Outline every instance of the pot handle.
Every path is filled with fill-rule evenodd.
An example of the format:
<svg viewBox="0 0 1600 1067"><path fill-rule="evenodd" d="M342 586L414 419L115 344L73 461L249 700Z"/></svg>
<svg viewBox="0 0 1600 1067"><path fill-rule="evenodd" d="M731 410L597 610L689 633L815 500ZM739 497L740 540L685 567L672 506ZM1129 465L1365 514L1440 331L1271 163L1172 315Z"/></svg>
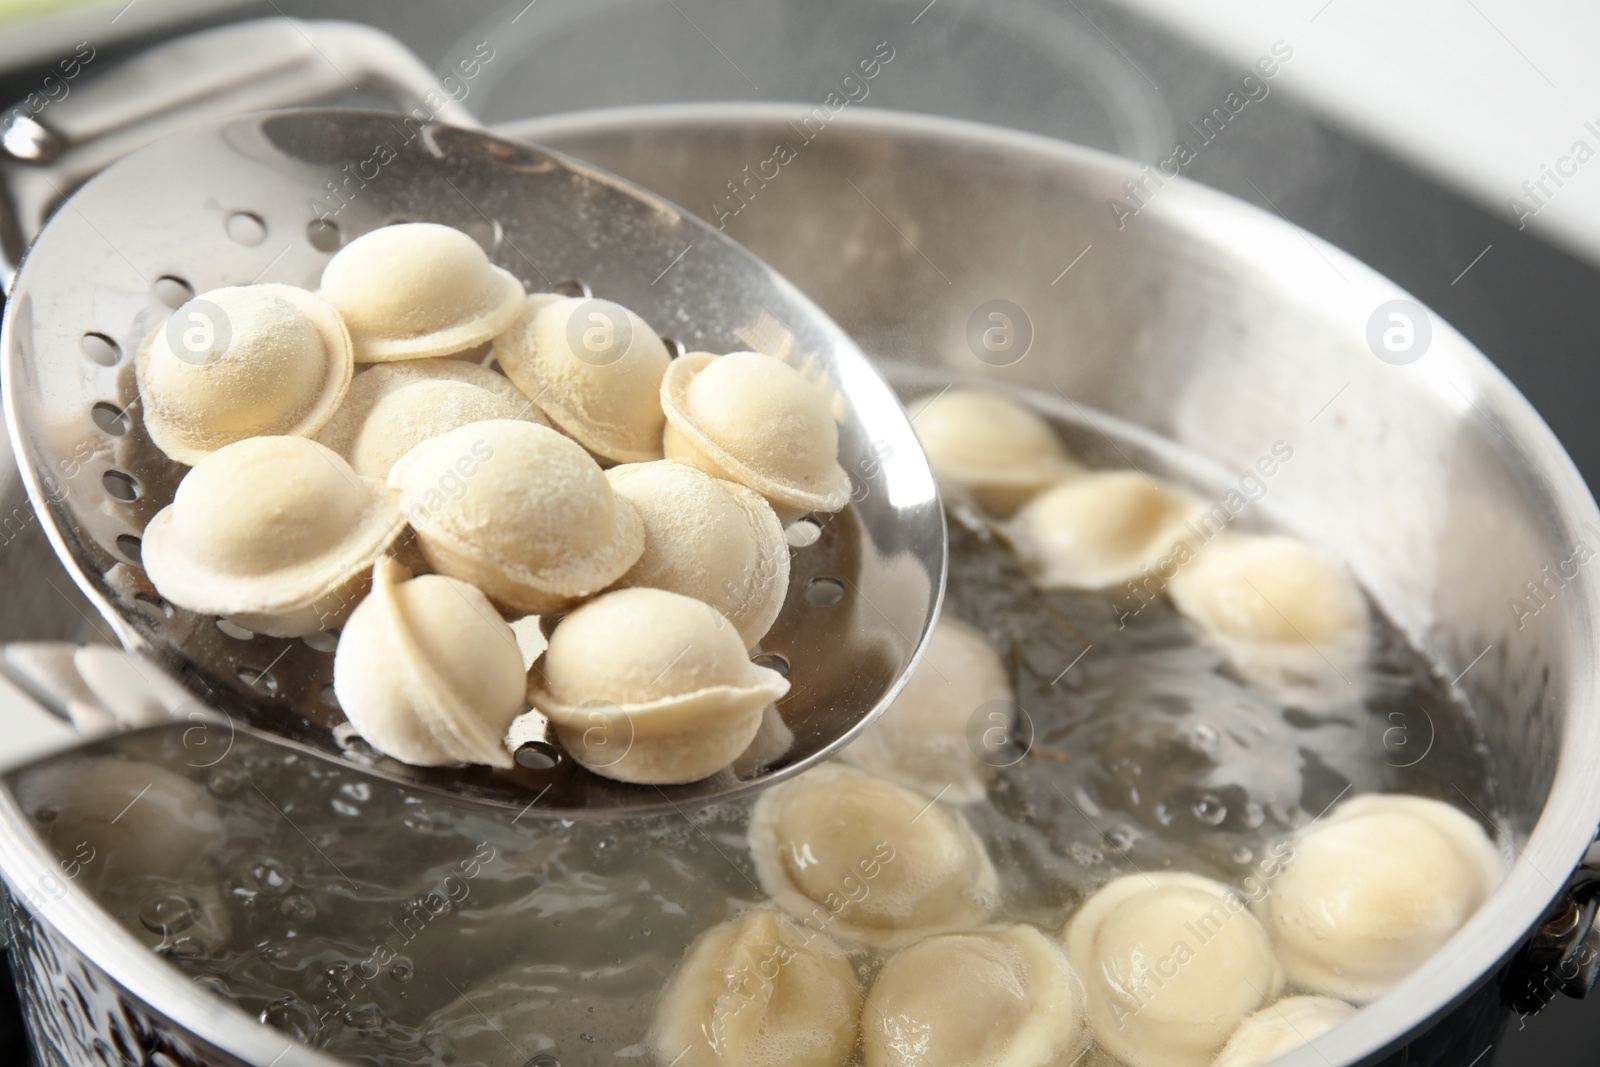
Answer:
<svg viewBox="0 0 1600 1067"><path fill-rule="evenodd" d="M308 104L337 95L362 94L426 119L458 125L478 125L469 111L417 56L389 34L363 24L276 17L237 23L188 35L142 52L101 73L93 72L94 49L85 41L51 78L57 89L49 99L38 92L9 108L0 121L0 266L8 283L25 248L56 208L82 184L112 162L174 130L245 112ZM81 86L73 79L87 74Z"/></svg>
<svg viewBox="0 0 1600 1067"><path fill-rule="evenodd" d="M1559 994L1577 998L1588 997L1600 975L1600 839L1592 844L1565 889L1552 904L1530 940L1513 960L1503 989L1505 1002L1520 1015L1532 1015L1543 1009Z"/></svg>

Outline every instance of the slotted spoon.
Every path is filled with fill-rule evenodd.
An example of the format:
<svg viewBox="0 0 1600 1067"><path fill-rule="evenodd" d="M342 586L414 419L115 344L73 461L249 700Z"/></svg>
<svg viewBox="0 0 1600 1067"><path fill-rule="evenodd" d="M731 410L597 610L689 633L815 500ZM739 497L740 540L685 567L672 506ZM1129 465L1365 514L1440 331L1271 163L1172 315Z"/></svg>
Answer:
<svg viewBox="0 0 1600 1067"><path fill-rule="evenodd" d="M789 777L847 743L898 692L936 616L942 596L946 548L943 520L932 475L899 404L850 339L810 301L759 260L695 217L628 182L553 152L475 131L365 110L303 110L249 116L168 137L108 167L59 206L21 263L0 332L6 417L31 500L61 559L127 648L179 680L213 716L206 742L220 753L232 731L256 731L420 788L535 814L564 816L648 811L729 796ZM853 501L839 514L803 519L791 528L792 576L784 613L761 644L762 663L786 671L792 688L777 709L792 741L696 784L658 788L615 783L582 770L548 738L531 736L514 770L413 768L374 754L351 735L331 690L332 637L277 640L183 610L161 598L140 569L139 538L148 520L169 501L184 470L155 449L142 429L131 357L141 339L189 295L227 285L273 280L313 288L333 251L361 234L395 221L431 221L463 228L532 291L578 291L625 304L683 350L760 350L791 362L829 395L840 424L840 461L853 480Z"/></svg>

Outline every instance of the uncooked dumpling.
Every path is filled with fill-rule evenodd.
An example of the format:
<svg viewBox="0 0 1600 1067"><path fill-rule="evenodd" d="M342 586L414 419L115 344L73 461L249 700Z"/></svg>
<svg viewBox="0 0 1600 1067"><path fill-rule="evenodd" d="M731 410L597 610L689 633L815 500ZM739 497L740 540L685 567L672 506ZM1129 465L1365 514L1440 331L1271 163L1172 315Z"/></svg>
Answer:
<svg viewBox="0 0 1600 1067"><path fill-rule="evenodd" d="M789 554L783 529L767 500L744 486L713 477L692 466L674 460L617 466L606 473L615 493L633 503L644 525L644 554L614 586L618 588L648 586L700 599L722 613L739 633L746 647L753 647L772 625L781 610L789 585Z"/></svg>
<svg viewBox="0 0 1600 1067"><path fill-rule="evenodd" d="M562 430L600 458L615 462L641 462L661 458L663 425L660 386L671 360L666 346L643 319L620 305L607 301L536 294L527 299L516 322L494 341L493 354L509 378L528 396L534 398Z"/></svg>
<svg viewBox="0 0 1600 1067"><path fill-rule="evenodd" d="M399 563L385 559L375 566L372 591L351 615L340 635L334 662L334 687L341 709L363 738L380 751L412 765L432 766L465 763L510 767L513 759L502 742L510 724L524 706L524 659L513 633L480 590L464 582L437 574L413 578Z"/></svg>
<svg viewBox="0 0 1600 1067"><path fill-rule="evenodd" d="M1307 828L1296 841L1292 860L1256 908L1271 935L1292 983L1303 989L1361 1004L1377 998L1437 951L1468 921L1500 882L1504 869L1502 857L1479 823L1447 803L1408 795L1368 795L1347 800Z"/></svg>
<svg viewBox="0 0 1600 1067"><path fill-rule="evenodd" d="M759 907L705 931L692 943L662 992L649 1042L656 1067L844 1067L851 1062L856 1044L861 997L853 965L825 933L803 927L780 912Z"/></svg>
<svg viewBox="0 0 1600 1067"><path fill-rule="evenodd" d="M1152 576L1157 585L1192 556L1193 534L1187 525L1200 511L1200 503L1186 493L1134 471L1098 471L1073 478L1037 496L1021 510L1005 529L1023 564L1042 588L1103 589L1143 576Z"/></svg>
<svg viewBox="0 0 1600 1067"><path fill-rule="evenodd" d="M539 407L520 393L506 377L486 368L452 358L410 360L373 366L356 375L342 404L315 439L344 456L359 474L382 483L395 462L415 445L468 423L501 419L519 420L550 425Z"/></svg>
<svg viewBox="0 0 1600 1067"><path fill-rule="evenodd" d="M662 785L698 781L729 765L756 738L765 709L789 690L788 682L776 672L750 662L744 643L715 610L698 600L657 589L639 588L610 592L572 611L557 625L529 684L528 699L552 721L567 753L597 774L622 781Z"/></svg>
<svg viewBox="0 0 1600 1067"><path fill-rule="evenodd" d="M1355 1015L1357 1009L1344 1001L1320 996L1292 996L1278 1001L1245 1018L1211 1067L1262 1067L1278 1057L1302 1046Z"/></svg>
<svg viewBox="0 0 1600 1067"><path fill-rule="evenodd" d="M666 456L685 460L718 477L739 482L764 495L777 509L801 512L841 510L850 498L850 479L838 462L838 428L823 393L791 366L773 357L753 352L737 352L719 357L701 351L674 360L661 384L661 400L667 423L664 439Z"/></svg>
<svg viewBox="0 0 1600 1067"><path fill-rule="evenodd" d="M986 638L967 624L945 616L935 626L922 659L896 699L865 732L842 751L841 758L865 771L912 787L952 803L965 804L984 799L988 780L1004 762L1015 714L1014 698L1004 665Z"/></svg>
<svg viewBox="0 0 1600 1067"><path fill-rule="evenodd" d="M880 972L868 996L862 1022L864 1067L1070 1067L1091 1038L1085 1023L1083 987L1058 944L1028 925L1014 925L928 938L894 955Z"/></svg>
<svg viewBox="0 0 1600 1067"><path fill-rule="evenodd" d="M1051 427L1033 411L1000 392L974 388L953 388L917 399L907 408L912 426L937 476L947 488L968 496L989 514L1008 517L1040 491L1081 472L1081 468L1069 457Z"/></svg>
<svg viewBox="0 0 1600 1067"><path fill-rule="evenodd" d="M262 284L209 290L181 306L141 344L135 361L145 428L155 444L172 459L190 466L220 447L249 437L273 435L312 436L326 423L346 393L353 370L351 339L335 310L316 294L288 285Z"/></svg>
<svg viewBox="0 0 1600 1067"><path fill-rule="evenodd" d="M381 227L351 241L328 262L322 275L319 293L339 312L349 330L357 363L369 363L450 355L486 342L512 324L521 307L525 291L516 276L490 263L482 248L469 236L451 227L430 223L405 223Z"/></svg>
<svg viewBox="0 0 1600 1067"><path fill-rule="evenodd" d="M1169 593L1178 609L1201 628L1204 637L1218 648L1245 679L1285 703L1316 708L1361 697L1364 688L1363 667L1370 643L1369 611L1362 592L1343 564L1291 537L1223 534L1207 545L1170 582Z"/></svg>
<svg viewBox="0 0 1600 1067"><path fill-rule="evenodd" d="M1124 876L1103 886L1071 917L1064 935L1067 956L1086 985L1090 1025L1100 1045L1130 1067L1207 1067L1240 1022L1278 994L1284 981L1266 932L1233 889L1198 875L1156 872Z"/></svg>
<svg viewBox="0 0 1600 1067"><path fill-rule="evenodd" d="M200 460L180 482L173 501L153 518L143 534L142 557L148 577L162 596L187 610L226 617L251 630L275 636L300 636L337 626L362 595L374 560L392 543L404 525L392 501L328 448L301 437L254 437L228 445Z"/></svg>
<svg viewBox="0 0 1600 1067"><path fill-rule="evenodd" d="M601 469L580 446L547 427L523 421L493 420L463 426L417 445L390 469L388 486L399 491L400 506L415 531L422 555L440 572L475 585L499 604L518 613L556 612L607 587L636 562L643 550L643 526L632 504L615 496Z"/></svg>
<svg viewBox="0 0 1600 1067"><path fill-rule="evenodd" d="M997 878L983 845L959 811L908 789L843 766L824 764L764 792L752 813L749 832L752 855L761 884L778 905L799 918L820 917L834 936L879 947L901 947L933 934L973 929L985 922L997 899Z"/></svg>

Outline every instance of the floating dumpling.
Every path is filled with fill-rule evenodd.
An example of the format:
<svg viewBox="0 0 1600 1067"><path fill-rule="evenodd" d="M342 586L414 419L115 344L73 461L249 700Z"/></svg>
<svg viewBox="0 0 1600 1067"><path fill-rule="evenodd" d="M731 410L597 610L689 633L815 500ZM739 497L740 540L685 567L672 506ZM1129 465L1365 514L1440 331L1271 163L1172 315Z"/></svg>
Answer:
<svg viewBox="0 0 1600 1067"><path fill-rule="evenodd" d="M1170 582L1169 593L1178 610L1198 625L1205 637L1221 651L1243 678L1283 702L1316 708L1360 697L1363 691L1363 669L1370 642L1369 612L1362 591L1343 565L1293 537L1223 534L1204 547Z"/></svg>
<svg viewBox="0 0 1600 1067"><path fill-rule="evenodd" d="M662 992L648 1044L657 1067L846 1067L853 1060L862 1000L852 962L823 932L801 926L781 912L756 908L704 932L692 943Z"/></svg>
<svg viewBox="0 0 1600 1067"><path fill-rule="evenodd" d="M1069 456L1048 424L1033 411L1000 392L970 388L953 388L917 399L907 408L912 426L937 476L946 486L964 494L990 514L1008 517L1037 493L1082 471Z"/></svg>
<svg viewBox="0 0 1600 1067"><path fill-rule="evenodd" d="M1030 926L1016 925L931 937L899 952L882 968L868 996L863 1028L864 1067L1069 1067L1087 1046L1090 1036L1085 1023L1083 987L1058 944Z"/></svg>
<svg viewBox="0 0 1600 1067"><path fill-rule="evenodd" d="M791 366L776 358L753 352L737 352L719 357L701 351L674 360L661 383L661 402L667 421L664 439L666 456L688 461L715 476L738 482L764 495L780 512L837 512L850 500L850 479L838 462L838 427L823 393Z"/></svg>
<svg viewBox="0 0 1600 1067"><path fill-rule="evenodd" d="M535 294L527 299L517 320L494 341L493 354L509 378L528 396L534 398L562 430L600 458L615 462L641 462L661 458L663 425L660 385L671 359L666 346L642 318L618 304L607 301Z"/></svg>
<svg viewBox="0 0 1600 1067"><path fill-rule="evenodd" d="M568 754L595 773L621 781L656 784L696 782L729 765L757 737L765 709L789 690L788 682L778 673L750 662L744 642L713 608L698 600L658 589L636 588L610 592L572 611L557 625L527 690L531 704L551 720Z"/></svg>
<svg viewBox="0 0 1600 1067"><path fill-rule="evenodd" d="M606 473L615 493L633 503L644 525L644 554L614 586L657 588L700 599L722 613L738 632L746 647L753 647L771 627L783 605L789 582L789 555L784 530L766 499L744 486L713 477L683 462L661 461L615 467Z"/></svg>
<svg viewBox="0 0 1600 1067"><path fill-rule="evenodd" d="M1083 474L1046 491L1027 504L1006 527L1007 535L1024 565L1043 589L1104 589L1143 575L1165 580L1192 555L1192 534L1187 525L1200 511L1200 503L1188 494L1135 471L1101 471Z"/></svg>
<svg viewBox="0 0 1600 1067"><path fill-rule="evenodd" d="M912 787L952 803L965 804L982 800L996 767L1004 765L1015 715L1014 697L1004 666L985 636L963 623L945 616L935 625L922 659L896 699L866 731L841 752L841 758L865 771Z"/></svg>
<svg viewBox="0 0 1600 1067"><path fill-rule="evenodd" d="M1318 996L1294 996L1282 999L1246 1018L1229 1040L1211 1067L1262 1067L1280 1056L1304 1045L1356 1014L1355 1007L1340 1000Z"/></svg>
<svg viewBox="0 0 1600 1067"><path fill-rule="evenodd" d="M503 743L509 725L523 708L525 681L523 655L512 631L478 588L440 574L412 578L398 562L383 559L374 568L372 591L350 616L340 635L334 662L334 691L348 720L372 747L405 763L427 767L470 762L510 768L513 759Z"/></svg>
<svg viewBox="0 0 1600 1067"><path fill-rule="evenodd" d="M339 312L349 330L358 364L450 355L486 342L512 324L521 308L525 291L515 275L490 263L482 248L468 235L451 227L430 223L405 223L381 227L351 241L328 262L321 277L320 294Z"/></svg>
<svg viewBox="0 0 1600 1067"><path fill-rule="evenodd" d="M150 581L164 598L190 611L223 616L251 630L279 637L301 636L337 626L363 594L373 562L392 543L404 525L392 501L325 446L301 437L254 437L224 447L201 460L180 482L173 501L150 521L143 535L142 560Z"/></svg>
<svg viewBox="0 0 1600 1067"><path fill-rule="evenodd" d="M1503 877L1502 857L1479 823L1447 803L1408 795L1367 795L1345 801L1300 834L1290 862L1255 909L1272 937L1290 980L1301 989L1362 1004L1374 999L1405 977L1452 938L1485 901Z"/></svg>
<svg viewBox="0 0 1600 1067"><path fill-rule="evenodd" d="M344 401L315 439L343 455L360 475L383 483L395 462L414 446L465 424L491 420L522 420L548 426L544 413L504 376L486 368L451 358L410 360L373 366L355 377Z"/></svg>
<svg viewBox="0 0 1600 1067"><path fill-rule="evenodd" d="M556 612L607 587L636 562L643 550L643 526L632 504L616 497L599 466L580 446L547 427L523 421L493 420L465 425L419 444L395 463L388 476L388 487L399 491L400 506L415 531L421 553L435 570L477 586L498 604L518 613Z"/></svg>
<svg viewBox="0 0 1600 1067"><path fill-rule="evenodd" d="M970 930L985 923L998 895L997 877L983 845L959 811L911 790L840 765L824 764L764 792L752 813L749 834L752 856L761 884L778 905L804 921L825 921L830 935L879 947L901 947L933 934Z"/></svg>
<svg viewBox="0 0 1600 1067"><path fill-rule="evenodd" d="M334 308L314 293L287 285L262 284L209 290L181 306L143 341L136 356L136 373L145 427L153 442L173 460L192 466L206 455L230 443L254 436L312 436L327 422L344 397L353 372L351 339Z"/></svg>
<svg viewBox="0 0 1600 1067"><path fill-rule="evenodd" d="M1229 887L1197 875L1155 871L1122 877L1103 886L1073 915L1063 935L1068 958L1085 983L1090 1025L1099 1044L1130 1067L1207 1067L1240 1022L1277 995L1284 981L1267 934L1241 897Z"/></svg>

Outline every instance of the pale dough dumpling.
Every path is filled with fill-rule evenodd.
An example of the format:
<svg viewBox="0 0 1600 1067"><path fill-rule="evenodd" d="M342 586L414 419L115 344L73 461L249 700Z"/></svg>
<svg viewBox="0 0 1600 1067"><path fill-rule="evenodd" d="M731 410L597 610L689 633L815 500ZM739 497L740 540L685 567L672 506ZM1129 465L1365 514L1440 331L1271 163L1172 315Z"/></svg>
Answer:
<svg viewBox="0 0 1600 1067"><path fill-rule="evenodd" d="M615 493L633 503L644 525L644 554L613 587L653 587L700 599L722 613L739 633L746 647L753 647L771 627L782 608L789 584L789 553L783 529L767 500L744 486L713 477L686 463L666 460L615 467L606 473Z"/></svg>
<svg viewBox="0 0 1600 1067"><path fill-rule="evenodd" d="M1084 1016L1084 989L1058 944L1029 925L1013 925L928 938L896 954L881 970L867 998L863 1027L864 1067L1069 1067L1091 1040Z"/></svg>
<svg viewBox="0 0 1600 1067"><path fill-rule="evenodd" d="M1357 1008L1340 1000L1318 996L1292 996L1278 1001L1245 1018L1211 1067L1261 1067L1280 1056L1304 1045L1355 1015Z"/></svg>
<svg viewBox="0 0 1600 1067"><path fill-rule="evenodd" d="M361 736L380 751L408 764L430 766L473 762L509 768L513 761L503 742L509 725L523 708L525 681L522 652L513 633L480 590L464 582L437 574L413 578L398 562L383 559L374 568L372 591L351 615L341 633L334 660L334 686L339 705Z"/></svg>
<svg viewBox="0 0 1600 1067"><path fill-rule="evenodd" d="M716 476L739 482L764 495L780 512L839 511L850 498L850 479L838 462L838 427L823 393L796 370L777 358L754 352L735 352L720 357L699 351L674 360L661 384L661 403L667 419L664 441L666 456L686 460Z"/></svg>
<svg viewBox="0 0 1600 1067"><path fill-rule="evenodd" d="M713 608L698 600L658 589L638 588L612 591L572 611L557 625L528 685L529 702L551 720L564 747L574 759L599 775L622 781L652 784L674 784L700 780L729 765L757 737L765 709L789 690L788 682L776 672L750 662L744 642Z"/></svg>
<svg viewBox="0 0 1600 1067"><path fill-rule="evenodd" d="M1135 471L1097 471L1068 480L1033 498L1004 529L1021 561L1042 588L1103 589L1147 574L1163 580L1193 556L1190 544L1195 536L1187 525L1200 511L1200 503L1189 494Z"/></svg>
<svg viewBox="0 0 1600 1067"><path fill-rule="evenodd" d="M663 417L659 387L671 360L666 346L642 318L618 304L607 301L535 294L526 300L517 320L494 341L493 354L509 378L528 396L534 398L562 430L597 456L612 462L641 462L662 458Z"/></svg>
<svg viewBox="0 0 1600 1067"><path fill-rule="evenodd" d="M853 1060L862 1000L852 961L825 934L803 927L780 912L760 907L706 930L694 941L667 982L657 1006L649 1043L656 1067L845 1067Z"/></svg>
<svg viewBox="0 0 1600 1067"><path fill-rule="evenodd" d="M316 294L288 285L260 284L211 290L182 305L140 345L135 364L145 427L153 442L172 459L190 466L220 447L249 437L273 435L312 436L325 424L343 399L353 372L351 339L335 310Z"/></svg>
<svg viewBox="0 0 1600 1067"><path fill-rule="evenodd" d="M988 782L1001 762L1015 716L1014 697L1005 668L988 640L971 626L946 616L935 625L923 657L899 695L880 717L840 754L843 760L864 770L959 805L983 800Z"/></svg>
<svg viewBox="0 0 1600 1067"><path fill-rule="evenodd" d="M953 388L917 399L907 408L911 424L936 474L947 487L967 496L989 513L1006 518L1042 490L1081 472L1080 466L1069 457L1053 430L1038 414L1002 393L978 388Z"/></svg>
<svg viewBox="0 0 1600 1067"><path fill-rule="evenodd" d="M321 277L320 294L338 310L349 330L357 363L369 363L450 355L486 342L511 325L522 305L525 290L514 275L490 263L482 248L468 235L450 227L431 223L405 223L381 227L351 241L328 262Z"/></svg>
<svg viewBox="0 0 1600 1067"><path fill-rule="evenodd" d="M1090 1025L1100 1045L1130 1067L1207 1067L1241 1021L1280 993L1284 979L1266 932L1234 889L1198 875L1164 872L1119 877L1098 890L1072 917L1063 934L1067 955L1086 987Z"/></svg>
<svg viewBox="0 0 1600 1067"><path fill-rule="evenodd" d="M162 596L187 610L226 617L251 630L275 636L298 636L336 627L360 599L374 561L392 543L404 525L393 502L328 448L301 437L254 437L224 447L200 460L179 483L173 502L152 518L143 535L142 558L148 577Z"/></svg>
<svg viewBox="0 0 1600 1067"><path fill-rule="evenodd" d="M580 446L547 427L524 421L492 420L465 425L419 444L403 456L389 472L388 485L399 492L400 508L413 526L421 553L437 571L473 584L510 611L525 613L554 613L608 586L630 568L643 551L643 526L632 504L615 496L601 469Z"/></svg>
<svg viewBox="0 0 1600 1067"><path fill-rule="evenodd" d="M1366 795L1347 800L1303 831L1296 841L1291 861L1255 909L1270 933L1292 983L1305 990L1362 1004L1377 998L1436 952L1466 923L1499 884L1505 868L1500 853L1478 822L1447 803L1409 795Z"/></svg>
<svg viewBox="0 0 1600 1067"><path fill-rule="evenodd" d="M1363 670L1370 643L1369 611L1362 591L1343 564L1297 539L1283 536L1222 534L1206 546L1170 581L1169 594L1179 610L1199 626L1206 639L1218 648L1245 679L1281 701L1314 708L1359 698L1364 690Z"/></svg>
<svg viewBox="0 0 1600 1067"><path fill-rule="evenodd" d="M985 922L998 897L997 876L982 843L960 812L911 790L843 766L826 763L764 792L753 810L749 830L752 856L761 884L779 906L805 921L822 921L833 936L878 947L901 947L933 934L969 930Z"/></svg>
<svg viewBox="0 0 1600 1067"><path fill-rule="evenodd" d="M411 360L375 365L355 376L344 401L315 439L347 458L357 473L382 483L397 460L414 446L463 425L487 420L510 419L550 425L543 412L505 377L487 368L453 359L440 358Z"/></svg>

